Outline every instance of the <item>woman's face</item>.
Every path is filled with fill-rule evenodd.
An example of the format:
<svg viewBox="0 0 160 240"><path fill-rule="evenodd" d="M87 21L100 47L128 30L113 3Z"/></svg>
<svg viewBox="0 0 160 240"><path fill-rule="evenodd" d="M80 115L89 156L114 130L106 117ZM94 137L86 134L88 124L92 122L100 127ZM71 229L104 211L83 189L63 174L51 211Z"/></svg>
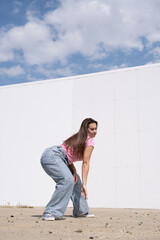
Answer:
<svg viewBox="0 0 160 240"><path fill-rule="evenodd" d="M90 123L88 129L88 135L92 138L94 138L96 136L97 132L97 127L96 123Z"/></svg>

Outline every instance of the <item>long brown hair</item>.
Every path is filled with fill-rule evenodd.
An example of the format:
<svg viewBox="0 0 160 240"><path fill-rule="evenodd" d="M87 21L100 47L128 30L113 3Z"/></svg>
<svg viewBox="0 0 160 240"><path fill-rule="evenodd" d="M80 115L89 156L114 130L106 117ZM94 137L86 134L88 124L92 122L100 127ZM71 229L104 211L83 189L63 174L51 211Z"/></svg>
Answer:
<svg viewBox="0 0 160 240"><path fill-rule="evenodd" d="M78 132L67 139L63 143L66 147L68 151L68 147L69 148L74 157L79 158L83 157L84 152L86 144L86 140L88 135L88 130L89 124L94 123L98 126L98 122L91 118L85 118L81 124L80 128Z"/></svg>

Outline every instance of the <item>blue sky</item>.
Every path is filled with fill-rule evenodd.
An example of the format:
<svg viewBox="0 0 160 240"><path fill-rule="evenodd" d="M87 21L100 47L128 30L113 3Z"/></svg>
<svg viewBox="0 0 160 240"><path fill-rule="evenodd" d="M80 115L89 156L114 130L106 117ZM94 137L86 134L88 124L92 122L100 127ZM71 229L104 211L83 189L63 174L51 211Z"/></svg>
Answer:
<svg viewBox="0 0 160 240"><path fill-rule="evenodd" d="M160 62L160 0L61 0L0 0L0 86L5 85L49 79L103 71L120 68L136 66Z"/></svg>

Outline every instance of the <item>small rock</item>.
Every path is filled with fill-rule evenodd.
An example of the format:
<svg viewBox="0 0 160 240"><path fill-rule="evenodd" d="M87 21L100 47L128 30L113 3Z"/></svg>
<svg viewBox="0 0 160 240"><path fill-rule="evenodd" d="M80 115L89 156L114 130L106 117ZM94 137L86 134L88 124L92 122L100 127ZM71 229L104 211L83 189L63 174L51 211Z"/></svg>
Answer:
<svg viewBox="0 0 160 240"><path fill-rule="evenodd" d="M49 231L49 234L52 234L52 231Z"/></svg>
<svg viewBox="0 0 160 240"><path fill-rule="evenodd" d="M15 216L13 215L9 216L13 218Z"/></svg>
<svg viewBox="0 0 160 240"><path fill-rule="evenodd" d="M142 225L143 223L144 222L139 222L138 225Z"/></svg>
<svg viewBox="0 0 160 240"><path fill-rule="evenodd" d="M75 232L81 233L82 231L82 229L77 229Z"/></svg>
<svg viewBox="0 0 160 240"><path fill-rule="evenodd" d="M39 221L34 222L37 223L39 223Z"/></svg>
<svg viewBox="0 0 160 240"><path fill-rule="evenodd" d="M105 227L108 227L108 223L107 224L106 222Z"/></svg>
<svg viewBox="0 0 160 240"><path fill-rule="evenodd" d="M89 239L93 239L95 238L91 236L90 238L89 236Z"/></svg>

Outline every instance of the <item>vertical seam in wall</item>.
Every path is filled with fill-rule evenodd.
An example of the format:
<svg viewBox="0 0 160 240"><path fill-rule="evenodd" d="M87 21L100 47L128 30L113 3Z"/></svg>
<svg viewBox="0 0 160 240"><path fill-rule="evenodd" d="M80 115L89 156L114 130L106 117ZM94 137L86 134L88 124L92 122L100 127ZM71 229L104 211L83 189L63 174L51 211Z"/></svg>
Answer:
<svg viewBox="0 0 160 240"><path fill-rule="evenodd" d="M115 79L113 79L113 142L114 148L113 146L114 151L113 149L114 153L113 151L114 165L114 174L115 188L114 186L115 194L114 203L114 207L116 207L117 201L117 179L116 175L117 177L116 170L116 128L115 124L116 126L115 121L116 118L115 109L116 98L115 93Z"/></svg>
<svg viewBox="0 0 160 240"><path fill-rule="evenodd" d="M138 169L139 185L139 192L138 190L139 196L138 200L140 203L140 198L141 198L140 194L142 189L141 176L141 166L140 151L140 134L139 119L139 100L138 87L138 83L137 70L136 73L136 90L137 106L137 136L138 152Z"/></svg>
<svg viewBox="0 0 160 240"><path fill-rule="evenodd" d="M74 115L73 117L74 113L74 89L75 83L73 83L77 80L76 79L72 79L72 110L71 123L71 134L72 136L73 128L73 121Z"/></svg>

